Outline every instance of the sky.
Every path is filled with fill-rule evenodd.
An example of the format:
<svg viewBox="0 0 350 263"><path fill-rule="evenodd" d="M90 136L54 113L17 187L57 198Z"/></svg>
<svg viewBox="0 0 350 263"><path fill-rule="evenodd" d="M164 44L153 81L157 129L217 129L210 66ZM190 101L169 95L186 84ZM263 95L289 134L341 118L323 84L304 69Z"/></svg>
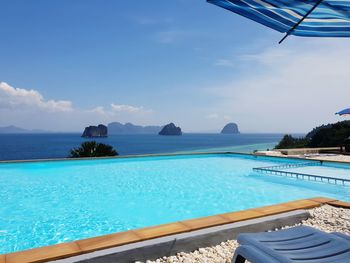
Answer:
<svg viewBox="0 0 350 263"><path fill-rule="evenodd" d="M99 0L62 0L58 1L36 0L0 0L1 19L0 34L0 126L14 125L25 128L65 132L82 131L85 126L116 121L147 125L163 125L172 121L186 132L218 132L227 122L236 122L242 132L263 133L286 133L307 132L317 125L344 120L333 113L350 106L350 39L326 39L290 37L282 44L277 45L283 35L259 24L201 0L151 0L143 1Z"/></svg>

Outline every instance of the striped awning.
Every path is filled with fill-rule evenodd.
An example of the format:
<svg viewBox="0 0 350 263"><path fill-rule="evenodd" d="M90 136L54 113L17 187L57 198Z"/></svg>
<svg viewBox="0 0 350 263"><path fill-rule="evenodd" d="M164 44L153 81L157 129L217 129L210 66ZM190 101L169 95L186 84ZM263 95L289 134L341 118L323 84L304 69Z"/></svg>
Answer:
<svg viewBox="0 0 350 263"><path fill-rule="evenodd" d="M348 109L345 109L336 113L336 114L341 116L346 115L350 115L350 108L346 108Z"/></svg>
<svg viewBox="0 0 350 263"><path fill-rule="evenodd" d="M336 1L338 0L248 0L207 0L208 2L219 6L246 17L271 28L286 34L286 36L291 35L313 37L350 37L350 0Z"/></svg>

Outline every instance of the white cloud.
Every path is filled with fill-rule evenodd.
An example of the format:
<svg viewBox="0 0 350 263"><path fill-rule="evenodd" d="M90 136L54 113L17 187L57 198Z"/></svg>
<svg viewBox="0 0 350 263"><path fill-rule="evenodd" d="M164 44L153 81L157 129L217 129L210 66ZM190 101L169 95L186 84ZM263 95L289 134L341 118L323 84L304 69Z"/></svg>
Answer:
<svg viewBox="0 0 350 263"><path fill-rule="evenodd" d="M94 109L88 111L88 112L95 113L103 115L107 114L107 113L104 108L105 107L100 106L93 108Z"/></svg>
<svg viewBox="0 0 350 263"><path fill-rule="evenodd" d="M22 109L37 109L48 112L58 112L85 111L81 109L73 109L71 101L59 100L45 100L41 93L35 90L30 90L18 88L15 88L4 82L0 82L0 109L9 109L13 110ZM98 106L90 110L86 110L85 112L101 114L102 115L114 115L118 113L127 113L131 114L142 113L148 113L153 111L146 109L142 106L135 106L123 104L118 104L112 103L109 110L102 106Z"/></svg>
<svg viewBox="0 0 350 263"><path fill-rule="evenodd" d="M128 105L118 104L111 103L111 107L114 112L121 112L134 113L141 112L145 111L143 107L142 106L140 107Z"/></svg>
<svg viewBox="0 0 350 263"><path fill-rule="evenodd" d="M45 100L43 96L39 92L35 90L30 90L18 88L15 88L4 82L0 82L0 108L15 109L26 109L30 108L37 109L50 112L68 112L73 110L71 101L61 100Z"/></svg>
<svg viewBox="0 0 350 263"><path fill-rule="evenodd" d="M88 112L97 114L111 117L123 115L142 115L146 113L150 113L154 111L146 109L142 106L135 106L122 104L118 104L112 103L109 108L106 109L106 108L102 106L98 106L92 109L87 111Z"/></svg>
<svg viewBox="0 0 350 263"><path fill-rule="evenodd" d="M0 82L0 126L14 125L22 127L43 129L44 130L69 131L80 131L84 126L100 123L108 123L113 121L132 122L146 124L147 120L152 116L153 111L140 106L135 106L123 104L117 104L113 103L107 106L98 106L91 109L77 108L73 108L72 102L61 100L46 100L39 91L19 88L15 88L4 82Z"/></svg>
<svg viewBox="0 0 350 263"><path fill-rule="evenodd" d="M249 54L238 57L244 70L230 82L211 88L210 93L215 95L221 99L216 108L217 114L229 113L245 130L264 132L288 132L307 131L320 124L342 120L334 115L336 111L350 106L350 75L349 66L350 50L348 41L334 40L318 40L308 41L301 45L280 46L265 50L257 54ZM295 39L296 43L301 39Z"/></svg>
<svg viewBox="0 0 350 263"><path fill-rule="evenodd" d="M227 121L231 119L231 116L229 115L221 115L216 113L213 113L209 114L205 117L208 119L219 120L223 120Z"/></svg>

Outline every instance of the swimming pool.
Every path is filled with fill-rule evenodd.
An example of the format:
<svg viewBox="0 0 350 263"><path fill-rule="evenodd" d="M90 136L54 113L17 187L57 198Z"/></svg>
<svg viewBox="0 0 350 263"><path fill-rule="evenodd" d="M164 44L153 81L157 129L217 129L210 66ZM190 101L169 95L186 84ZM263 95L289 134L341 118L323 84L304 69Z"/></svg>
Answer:
<svg viewBox="0 0 350 263"><path fill-rule="evenodd" d="M235 154L201 154L168 156L108 159L19 163L0 163L0 254L96 236L148 226L251 208L299 199L320 196L325 196L350 202L350 188L328 184L311 182L253 173L251 168L277 165L294 162L306 162L302 160L286 159ZM335 173L339 171L343 177L347 171L350 177L350 166L324 163L324 167ZM312 167L307 167L308 172L312 172ZM318 174L320 167L316 167Z"/></svg>

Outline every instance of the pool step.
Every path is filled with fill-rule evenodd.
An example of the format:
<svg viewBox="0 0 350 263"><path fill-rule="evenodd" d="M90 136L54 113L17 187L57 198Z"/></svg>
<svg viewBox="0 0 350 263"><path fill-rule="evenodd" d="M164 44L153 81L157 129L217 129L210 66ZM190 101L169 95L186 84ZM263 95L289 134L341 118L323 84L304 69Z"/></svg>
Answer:
<svg viewBox="0 0 350 263"><path fill-rule="evenodd" d="M284 169L301 167L314 166L319 166L323 164L322 160L320 162L294 163L277 166L263 167L253 168L253 171L259 173L271 175L284 176L298 179L311 181L322 182L326 183L346 186L350 186L350 181L349 179L345 179L325 176L315 175L296 172L287 171L281 170Z"/></svg>

